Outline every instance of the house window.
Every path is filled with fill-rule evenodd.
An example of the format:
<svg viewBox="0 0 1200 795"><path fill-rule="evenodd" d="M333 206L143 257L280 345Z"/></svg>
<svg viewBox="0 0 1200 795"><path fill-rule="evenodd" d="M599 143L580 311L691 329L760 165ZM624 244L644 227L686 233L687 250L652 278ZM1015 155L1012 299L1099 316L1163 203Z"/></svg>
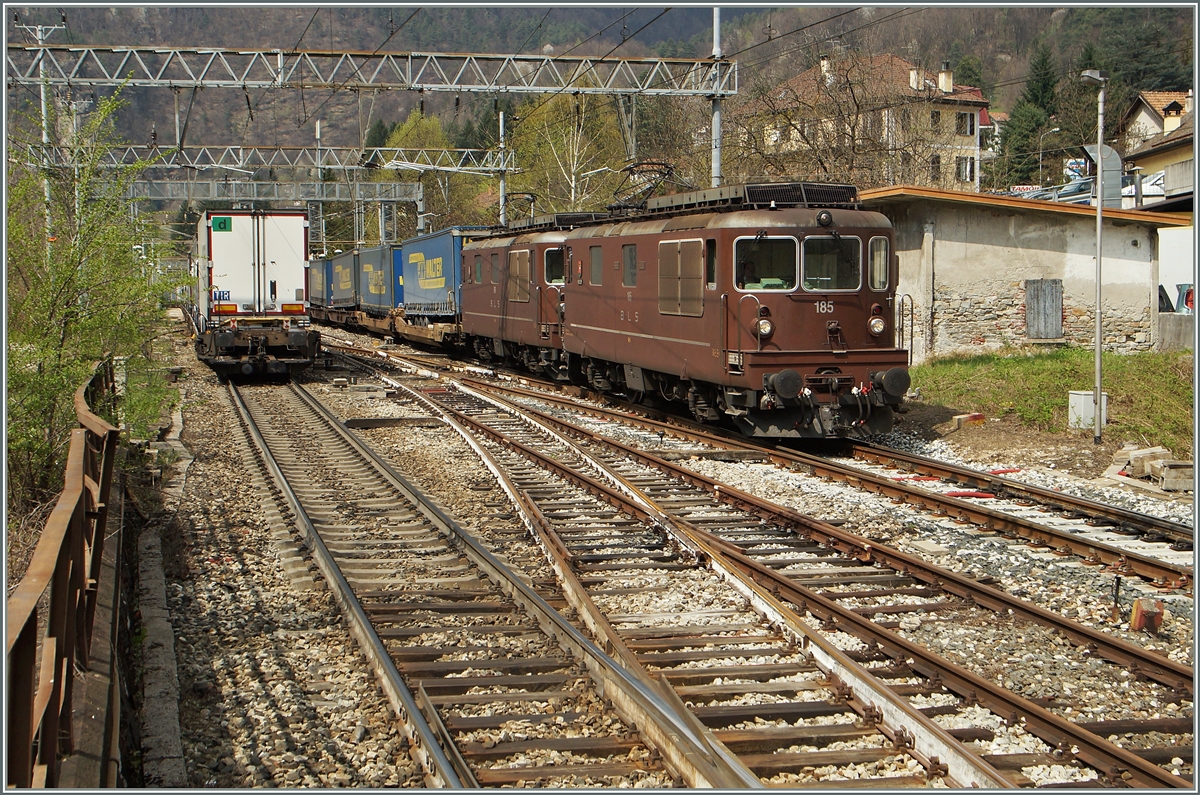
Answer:
<svg viewBox="0 0 1200 795"><path fill-rule="evenodd" d="M958 157L956 160L956 175L959 182L974 182L975 174L975 159L972 157Z"/></svg>
<svg viewBox="0 0 1200 795"><path fill-rule="evenodd" d="M941 110L932 110L930 113L930 126L931 130L936 131L940 130L941 118Z"/></svg>
<svg viewBox="0 0 1200 795"><path fill-rule="evenodd" d="M930 163L930 180L933 182L941 182L941 158L939 154L935 154L931 156Z"/></svg>
<svg viewBox="0 0 1200 795"><path fill-rule="evenodd" d="M960 112L956 114L956 134L962 136L974 136L976 129L976 120L975 113L971 112Z"/></svg>
<svg viewBox="0 0 1200 795"><path fill-rule="evenodd" d="M906 132L910 131L912 124L912 113L910 108L905 107L901 109L900 116L900 126L902 131Z"/></svg>

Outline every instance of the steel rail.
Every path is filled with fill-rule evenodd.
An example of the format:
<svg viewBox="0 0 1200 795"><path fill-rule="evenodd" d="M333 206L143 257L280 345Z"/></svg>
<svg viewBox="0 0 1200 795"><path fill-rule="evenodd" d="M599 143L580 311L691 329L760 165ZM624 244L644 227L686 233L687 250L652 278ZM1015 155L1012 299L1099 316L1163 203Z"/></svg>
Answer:
<svg viewBox="0 0 1200 795"><path fill-rule="evenodd" d="M603 693L626 713L641 731L657 739L664 755L688 763L677 767L682 772L691 772L689 786L708 787L746 787L747 782L726 766L710 762L708 746L677 713L654 687L630 674L568 621L491 552L434 504L430 502L386 461L348 429L322 404L304 390L296 388L305 402L322 415L355 450L366 459L399 490L407 495L433 524L467 549L469 557L513 598L538 616L539 624L584 662L595 677L605 684ZM415 397L431 408L433 403L416 392ZM507 492L519 496L519 491L509 482ZM402 385L389 379L390 383L413 394ZM500 468L492 464L491 472L500 473ZM473 446L478 454L483 448Z"/></svg>
<svg viewBox="0 0 1200 795"><path fill-rule="evenodd" d="M681 424L632 415L627 412L581 405L572 400L535 391L463 379L464 383L486 389L518 394L561 405L579 412L611 417L715 446L762 453L774 463L786 467L799 466L811 469L814 474L892 498L898 502L915 505L1007 535L1024 538L1035 544L1069 552L1091 562L1113 567L1118 573L1137 575L1161 587L1191 592L1195 567L1172 563L1084 538L961 499L914 487L849 466L838 464L819 457L784 448L760 446L748 441Z"/></svg>
<svg viewBox="0 0 1200 795"><path fill-rule="evenodd" d="M1172 540L1193 542L1194 529L1181 523L1101 503L1088 499L952 464L870 443L854 442L852 448L855 457L885 465L889 462L896 462L902 469L940 477L994 493L998 496L1015 495L1029 495L1041 503L1076 511L1089 517L1103 518L1119 525L1128 525L1139 529L1149 528Z"/></svg>
<svg viewBox="0 0 1200 795"><path fill-rule="evenodd" d="M370 620L287 480L255 423L236 386L230 381L228 388L231 399L262 461L294 513L296 525L301 529L310 548L361 649L370 661L401 722L410 743L410 751L426 771L427 778L440 787L463 788L463 784L452 763L439 744L437 733L425 718L416 699L405 683Z"/></svg>
<svg viewBox="0 0 1200 795"><path fill-rule="evenodd" d="M746 596L757 603L768 617L787 629L811 656L816 657L832 677L855 684L855 695L863 715L878 715L882 729L894 742L906 733L913 734L921 746L909 748L932 776L942 765L958 786L1008 788L1015 786L993 767L964 749L963 744L886 687L882 687L868 671L798 618L794 610L772 603L771 596L738 572L714 546L710 535L671 515L640 487L608 466L596 463L634 499L657 515L659 524L680 544L698 550L702 559L709 559L720 574ZM505 402L501 404L525 417L527 409ZM595 461L575 443L571 444L578 454ZM544 466L547 457L538 453L538 463ZM869 694L871 700L863 702L864 694ZM546 432L555 433L551 427Z"/></svg>
<svg viewBox="0 0 1200 795"><path fill-rule="evenodd" d="M915 728L923 748L911 749L928 770L935 771L945 764L962 786L1012 787L1011 783L987 763L964 751L961 743L902 699L879 685L867 671L796 618L792 610L766 610L768 617L784 627L808 652L819 657L829 673L858 685L858 694L870 694L870 700L860 700L860 714L880 714L889 724L887 734L894 740ZM437 406L438 410L478 433L494 439L577 486L601 490L596 495L618 508L660 528L681 546L716 564L718 572L728 579L746 580L722 564L721 555L712 553L709 540L695 533L679 532L679 527L690 527L672 517L634 483L611 468L597 461L574 443L567 442L580 455L618 485L615 491L533 448L506 437L498 431L467 415L445 406ZM595 623L610 640L610 651L643 676L650 678L588 597L587 602L598 617ZM556 570L578 583L567 560L567 553L549 527L549 522L542 519L544 543L557 560ZM524 408L466 389L466 393L479 396L531 422ZM713 736L710 741L719 756L733 763L738 759ZM561 439L557 432L538 421L533 423L539 430ZM540 514L523 494L522 500ZM404 387L412 395L415 391Z"/></svg>
<svg viewBox="0 0 1200 795"><path fill-rule="evenodd" d="M534 409L523 408L534 416L563 430L608 446L682 480L704 488L720 501L755 514L845 554L904 573L999 613L1012 612L1036 623L1052 626L1078 645L1096 649L1096 653L1178 691L1193 693L1193 668L1083 625L955 572L927 563L920 558L865 539L794 510L751 495L648 453L588 431Z"/></svg>
<svg viewBox="0 0 1200 795"><path fill-rule="evenodd" d="M855 635L888 651L897 660L914 660L913 667L927 677L939 677L946 687L969 701L976 701L1013 723L1022 718L1034 734L1118 780L1126 773L1144 786L1191 788L1187 781L1001 687L947 661L939 655L905 639L862 616L746 556L741 550L707 531L674 518L673 523L697 543L711 544L715 557L723 558L764 587L757 595L781 601L786 594L802 613L808 611L821 618L837 620ZM1030 620L1051 626L1070 638L1084 628L1064 618L948 571L937 569L902 553L868 543L824 523L770 503L535 410L523 406L518 410L563 430L604 445L712 492L718 499L771 519L782 526L797 529L800 535L858 559L891 567L998 612L1006 608ZM1151 661L1148 653L1136 646L1091 631L1101 656L1125 657L1131 670L1162 682L1180 691L1191 693L1193 670L1155 654ZM510 445L547 467L561 471L565 468L538 452L510 441ZM622 509L636 514L640 505L625 498ZM576 472L571 479L581 482L587 477Z"/></svg>

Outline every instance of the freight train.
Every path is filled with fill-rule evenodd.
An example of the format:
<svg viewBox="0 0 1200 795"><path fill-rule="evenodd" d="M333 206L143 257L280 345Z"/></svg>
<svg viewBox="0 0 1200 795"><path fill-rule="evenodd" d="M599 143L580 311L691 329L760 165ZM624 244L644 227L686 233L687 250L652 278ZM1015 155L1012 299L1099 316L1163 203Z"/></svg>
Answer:
<svg viewBox="0 0 1200 795"><path fill-rule="evenodd" d="M447 230L380 250L357 251L309 264L312 317L409 340L459 346L486 361L517 365L554 379L627 395L631 400L685 405L700 421L728 423L750 436L820 439L883 433L892 427L910 383L907 352L898 345L894 320L898 267L892 226L885 216L863 209L854 186L813 183L731 186L651 199L634 211L544 215L497 230Z"/></svg>
<svg viewBox="0 0 1200 795"><path fill-rule="evenodd" d="M206 210L198 223L189 264L196 283L195 298L189 312L195 332L195 347L198 358L209 365L221 377L284 377L311 367L320 349L320 336L308 319L306 259L308 248L308 219L305 211Z"/></svg>

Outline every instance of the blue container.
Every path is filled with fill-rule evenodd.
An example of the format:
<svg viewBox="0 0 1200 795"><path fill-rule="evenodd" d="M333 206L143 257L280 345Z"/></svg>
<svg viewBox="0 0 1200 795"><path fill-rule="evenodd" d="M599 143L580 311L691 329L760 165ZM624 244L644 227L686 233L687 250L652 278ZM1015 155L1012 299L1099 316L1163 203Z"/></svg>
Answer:
<svg viewBox="0 0 1200 795"><path fill-rule="evenodd" d="M357 277L360 308L369 315L377 317L385 317L396 305L393 298L393 246L384 246L360 250Z"/></svg>
<svg viewBox="0 0 1200 795"><path fill-rule="evenodd" d="M354 250L334 256L331 261L332 268L330 298L329 306L352 310L357 309L359 301L357 281L359 250Z"/></svg>
<svg viewBox="0 0 1200 795"><path fill-rule="evenodd" d="M398 245L391 248L391 278L393 286L393 301L395 307L402 307L404 303L403 251L402 247Z"/></svg>
<svg viewBox="0 0 1200 795"><path fill-rule="evenodd" d="M332 273L332 262L328 259L314 259L309 261L308 268L307 294L310 305L324 307L330 305L331 297Z"/></svg>
<svg viewBox="0 0 1200 795"><path fill-rule="evenodd" d="M432 319L452 319L457 313L461 298L461 254L464 235L469 236L471 228L449 228L444 230L404 241L402 245L403 263L403 303L406 317L426 317Z"/></svg>

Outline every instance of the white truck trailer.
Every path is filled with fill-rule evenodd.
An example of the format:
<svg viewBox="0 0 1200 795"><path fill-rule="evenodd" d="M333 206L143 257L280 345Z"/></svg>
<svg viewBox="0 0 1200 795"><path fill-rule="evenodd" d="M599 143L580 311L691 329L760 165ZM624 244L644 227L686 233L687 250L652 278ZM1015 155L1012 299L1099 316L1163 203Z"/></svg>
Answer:
<svg viewBox="0 0 1200 795"><path fill-rule="evenodd" d="M197 356L222 376L286 375L310 367L319 350L319 333L309 327L306 273L308 242L308 219L305 211L239 210L206 210L197 225L191 264L197 280L197 303L193 310Z"/></svg>

